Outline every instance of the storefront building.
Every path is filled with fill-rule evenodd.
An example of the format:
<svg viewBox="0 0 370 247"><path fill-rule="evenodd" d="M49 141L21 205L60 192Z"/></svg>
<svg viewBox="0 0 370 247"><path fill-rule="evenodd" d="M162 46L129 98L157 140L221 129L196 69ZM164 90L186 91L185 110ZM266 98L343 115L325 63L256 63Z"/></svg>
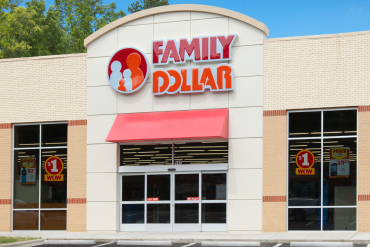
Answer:
<svg viewBox="0 0 370 247"><path fill-rule="evenodd" d="M142 11L122 18L100 29L85 40L87 54L79 54L0 60L1 99L0 104L0 231L33 230L64 230L72 232L95 231L222 231L227 232L342 231L368 232L370 189L368 182L367 153L370 130L370 71L369 66L370 32L271 39L266 39L269 30L263 23L236 12L211 6L193 5L172 5Z"/></svg>

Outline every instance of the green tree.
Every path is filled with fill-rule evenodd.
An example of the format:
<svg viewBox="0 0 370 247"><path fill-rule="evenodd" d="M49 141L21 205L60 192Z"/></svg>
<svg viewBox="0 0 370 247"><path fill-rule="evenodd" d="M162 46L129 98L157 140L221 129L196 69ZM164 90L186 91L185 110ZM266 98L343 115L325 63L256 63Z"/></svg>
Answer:
<svg viewBox="0 0 370 247"><path fill-rule="evenodd" d="M66 53L67 41L65 33L59 26L60 13L52 7L50 7L45 16L45 0L32 0L26 3L26 7L18 7L19 1L8 1L6 4L2 5L2 10L0 16L0 58L10 58L34 56L47 55Z"/></svg>
<svg viewBox="0 0 370 247"><path fill-rule="evenodd" d="M21 0L0 0L0 15L5 11L13 10L15 7L19 7L17 6L23 1Z"/></svg>
<svg viewBox="0 0 370 247"><path fill-rule="evenodd" d="M26 2L25 6L19 6L22 0L0 0L0 58L8 58L75 53L86 52L84 45L84 39L97 30L121 17L125 16L125 13L121 10L116 11L116 5L114 2L107 4L103 4L103 0L54 0L54 6L50 6L46 12L45 0L30 0ZM128 9L131 14L141 10L159 6L168 5L168 0L140 0L132 3Z"/></svg>
<svg viewBox="0 0 370 247"><path fill-rule="evenodd" d="M60 13L51 5L45 15L45 0L32 0L26 3L28 9L34 10L34 14L33 18L36 24L40 27L41 31L31 40L30 44L32 48L31 52L31 56L38 55L46 55L66 53L71 53L71 50L69 49L68 42L65 31L59 26L60 20Z"/></svg>
<svg viewBox="0 0 370 247"><path fill-rule="evenodd" d="M55 6L61 15L59 26L68 34L69 42L69 46L73 53L86 52L86 48L84 46L84 39L97 30L115 20L126 15L122 10L116 11L116 4L113 2L109 4L103 4L103 0L55 0Z"/></svg>
<svg viewBox="0 0 370 247"><path fill-rule="evenodd" d="M32 18L32 14L23 7L16 7L12 13L8 12L1 14L0 31L0 54L1 58L6 58L19 57L30 56L29 52L31 48L29 44L29 39L41 30L36 25Z"/></svg>
<svg viewBox="0 0 370 247"><path fill-rule="evenodd" d="M162 6L169 5L168 0L136 0L136 2L131 3L131 4L128 8L128 12L130 13L134 13L142 10L151 8L156 7Z"/></svg>

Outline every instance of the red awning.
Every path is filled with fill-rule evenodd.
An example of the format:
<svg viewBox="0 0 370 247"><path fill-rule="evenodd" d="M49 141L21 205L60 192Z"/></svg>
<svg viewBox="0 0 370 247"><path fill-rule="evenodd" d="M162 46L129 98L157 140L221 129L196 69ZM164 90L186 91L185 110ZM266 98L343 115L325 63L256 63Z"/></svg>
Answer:
<svg viewBox="0 0 370 247"><path fill-rule="evenodd" d="M117 142L121 143L138 142L159 141L182 140L196 140L219 139L228 139L228 109L214 109L210 110L179 111L171 112L140 113L130 114L118 114L114 123L106 139L107 142Z"/></svg>

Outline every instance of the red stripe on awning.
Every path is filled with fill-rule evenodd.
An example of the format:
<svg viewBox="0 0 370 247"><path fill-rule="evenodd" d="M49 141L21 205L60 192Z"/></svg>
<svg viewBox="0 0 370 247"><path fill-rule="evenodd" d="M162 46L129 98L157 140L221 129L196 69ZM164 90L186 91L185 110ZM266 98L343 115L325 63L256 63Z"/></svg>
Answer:
<svg viewBox="0 0 370 247"><path fill-rule="evenodd" d="M213 109L211 110L177 111L173 112L138 113L132 114L118 114L106 139L107 142L117 142L121 143L154 141L157 140L163 141L170 140L196 140L219 139L228 139L228 109Z"/></svg>

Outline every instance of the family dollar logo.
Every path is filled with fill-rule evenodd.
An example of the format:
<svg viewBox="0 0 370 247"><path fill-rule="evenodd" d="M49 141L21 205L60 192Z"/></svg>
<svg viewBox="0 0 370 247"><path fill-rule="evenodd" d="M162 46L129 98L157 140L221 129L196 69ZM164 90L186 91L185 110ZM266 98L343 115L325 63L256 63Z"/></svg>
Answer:
<svg viewBox="0 0 370 247"><path fill-rule="evenodd" d="M130 47L124 47L115 52L109 61L107 70L107 74L110 85L117 91L121 93L132 93L140 89L145 83L147 79L149 72L149 64L147 59L145 55L141 51L136 48Z"/></svg>

